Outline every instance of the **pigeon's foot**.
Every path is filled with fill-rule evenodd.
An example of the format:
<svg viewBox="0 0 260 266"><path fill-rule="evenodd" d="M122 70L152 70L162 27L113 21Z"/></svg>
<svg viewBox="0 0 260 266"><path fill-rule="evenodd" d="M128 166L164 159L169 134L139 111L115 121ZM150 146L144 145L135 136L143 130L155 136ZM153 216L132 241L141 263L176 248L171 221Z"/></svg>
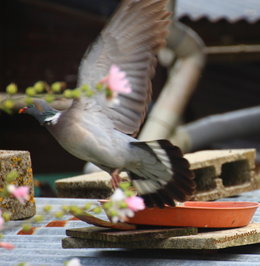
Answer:
<svg viewBox="0 0 260 266"><path fill-rule="evenodd" d="M118 169L114 170L111 174L112 179L111 181L113 190L114 189L115 189L119 187L119 183L121 182L121 177L119 175L120 171L121 170Z"/></svg>

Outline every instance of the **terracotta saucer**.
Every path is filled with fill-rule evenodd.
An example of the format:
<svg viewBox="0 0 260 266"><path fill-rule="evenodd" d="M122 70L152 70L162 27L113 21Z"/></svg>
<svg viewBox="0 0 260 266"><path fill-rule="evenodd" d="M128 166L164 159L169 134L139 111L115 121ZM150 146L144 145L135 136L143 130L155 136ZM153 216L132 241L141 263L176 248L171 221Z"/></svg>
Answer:
<svg viewBox="0 0 260 266"><path fill-rule="evenodd" d="M252 202L211 202L191 201L187 201L180 206L172 207L168 206L162 209L158 208L147 208L141 211L136 212L135 216L127 221L128 223L133 224L151 225L170 226L216 228L229 228L246 226L251 220L256 210L260 203Z"/></svg>

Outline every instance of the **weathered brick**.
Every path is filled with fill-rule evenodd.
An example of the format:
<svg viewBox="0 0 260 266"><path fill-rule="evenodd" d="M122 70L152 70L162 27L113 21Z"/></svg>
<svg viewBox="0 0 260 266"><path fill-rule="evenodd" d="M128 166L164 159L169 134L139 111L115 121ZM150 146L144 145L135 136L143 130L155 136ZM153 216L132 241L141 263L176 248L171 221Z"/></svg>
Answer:
<svg viewBox="0 0 260 266"><path fill-rule="evenodd" d="M111 179L110 175L102 170L101 172L77 176L69 178L60 179L55 182L59 197L63 197L84 198L105 198L110 196L112 192Z"/></svg>
<svg viewBox="0 0 260 266"><path fill-rule="evenodd" d="M19 186L25 185L30 187L30 199L23 205L16 199L11 196L7 198L0 198L0 206L2 211L9 211L11 214L11 219L15 220L18 219L22 219L30 217L34 215L36 210L35 211L34 191L32 170L31 163L30 155L28 151L14 151L0 150L0 189L2 189L5 182L5 178L8 173L12 170L16 170L18 173L18 177L13 183L14 185Z"/></svg>
<svg viewBox="0 0 260 266"><path fill-rule="evenodd" d="M186 154L185 157L189 160L191 167L195 174L195 179L197 186L197 191L192 200L212 200L235 195L248 191L254 190L259 188L259 182L258 178L255 174L255 149L238 149L236 150L212 150L195 152L195 153Z"/></svg>
<svg viewBox="0 0 260 266"><path fill-rule="evenodd" d="M197 191L192 200L212 200L239 194L246 191L254 190L260 188L260 175L255 175L255 149L239 149L237 150L215 150L203 151L187 154L185 156L189 161L192 169L195 174L195 179L197 186ZM103 171L95 173L63 179L56 181L56 185L60 196L67 197L98 198L107 198L112 192L112 190L110 182L111 178L109 174ZM121 173L122 178L127 178L126 172Z"/></svg>
<svg viewBox="0 0 260 266"><path fill-rule="evenodd" d="M123 248L146 249L178 249L209 250L221 249L229 247L242 246L252 244L260 243L260 223L252 223L247 226L239 228L219 230L204 232L203 231L197 234L193 235L174 236L166 239L158 239L149 237L142 241L133 241L117 242L107 241L96 239L85 239L73 237L68 237L63 239L62 244L63 248Z"/></svg>

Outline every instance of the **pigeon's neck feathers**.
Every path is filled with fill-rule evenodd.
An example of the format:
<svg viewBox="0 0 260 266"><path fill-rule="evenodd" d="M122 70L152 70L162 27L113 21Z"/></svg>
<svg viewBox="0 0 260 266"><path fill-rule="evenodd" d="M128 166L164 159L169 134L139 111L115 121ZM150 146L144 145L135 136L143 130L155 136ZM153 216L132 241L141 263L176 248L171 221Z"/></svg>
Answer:
<svg viewBox="0 0 260 266"><path fill-rule="evenodd" d="M44 120L44 124L47 125L53 125L57 124L58 121L60 117L61 114L62 113L56 110L50 110L52 111L48 111L42 114L46 117Z"/></svg>
<svg viewBox="0 0 260 266"><path fill-rule="evenodd" d="M31 105L27 107L26 113L33 116L34 118L38 120L38 122L42 125L56 125L61 115L61 112L55 109L50 106L45 102L41 100L37 100Z"/></svg>

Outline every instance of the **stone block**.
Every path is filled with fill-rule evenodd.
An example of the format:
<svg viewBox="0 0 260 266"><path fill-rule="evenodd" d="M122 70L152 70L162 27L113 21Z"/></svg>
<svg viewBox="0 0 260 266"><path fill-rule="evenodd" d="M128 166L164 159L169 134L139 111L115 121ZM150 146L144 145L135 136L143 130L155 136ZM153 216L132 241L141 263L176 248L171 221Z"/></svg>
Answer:
<svg viewBox="0 0 260 266"><path fill-rule="evenodd" d="M212 150L195 152L195 153L186 154L185 157L190 162L191 168L194 171L196 184L197 186L196 193L192 199L195 200L213 200L240 194L243 192L255 190L259 188L259 178L255 173L255 149L238 149L236 150Z"/></svg>
<svg viewBox="0 0 260 266"><path fill-rule="evenodd" d="M174 236L163 239L158 239L150 237L144 240L140 241L133 241L117 242L92 239L87 239L72 237L68 237L62 240L62 244L63 248L114 248L147 249L165 249L206 250L213 250L226 248L230 247L241 246L260 243L260 223L252 223L247 226L239 228L220 230L203 230L197 234L193 235Z"/></svg>
<svg viewBox="0 0 260 266"><path fill-rule="evenodd" d="M112 192L112 187L110 182L111 178L109 174L103 171L95 173L77 176L75 177L59 179L55 183L58 193L58 197L63 197L84 198L106 198L110 196Z"/></svg>
<svg viewBox="0 0 260 266"><path fill-rule="evenodd" d="M202 201L213 200L239 194L243 192L250 191L260 188L260 175L255 174L255 149L238 149L236 150L212 150L195 152L195 153L186 154L185 157L190 162L191 168L194 172L197 189L196 193L191 200L204 200ZM112 190L110 182L111 178L109 174L103 171L95 173L75 177L63 179L56 181L56 185L60 196L65 197L100 198L107 198L112 192ZM121 175L123 179L127 179L127 175L124 171Z"/></svg>
<svg viewBox="0 0 260 266"><path fill-rule="evenodd" d="M30 155L28 151L14 151L0 150L0 189L2 189L5 182L5 178L8 173L12 170L16 170L18 173L18 178L12 183L17 186L21 186L25 185L30 187L30 199L23 205L16 199L12 197L6 198L0 198L0 207L2 211L9 211L11 214L11 219L15 220L18 219L22 219L30 217L34 215L36 210L35 206L34 195L34 187L32 171Z"/></svg>
<svg viewBox="0 0 260 266"><path fill-rule="evenodd" d="M121 231L95 226L90 226L90 227L67 229L66 231L66 235L71 237L85 239L103 241L113 242L118 243L142 241L146 241L151 239L155 239L157 240L162 239L166 239L170 237L177 236L190 235L194 235L198 233L198 229L190 227L184 228L185 227L179 228L158 228L154 227L148 228L144 228L136 230Z"/></svg>

